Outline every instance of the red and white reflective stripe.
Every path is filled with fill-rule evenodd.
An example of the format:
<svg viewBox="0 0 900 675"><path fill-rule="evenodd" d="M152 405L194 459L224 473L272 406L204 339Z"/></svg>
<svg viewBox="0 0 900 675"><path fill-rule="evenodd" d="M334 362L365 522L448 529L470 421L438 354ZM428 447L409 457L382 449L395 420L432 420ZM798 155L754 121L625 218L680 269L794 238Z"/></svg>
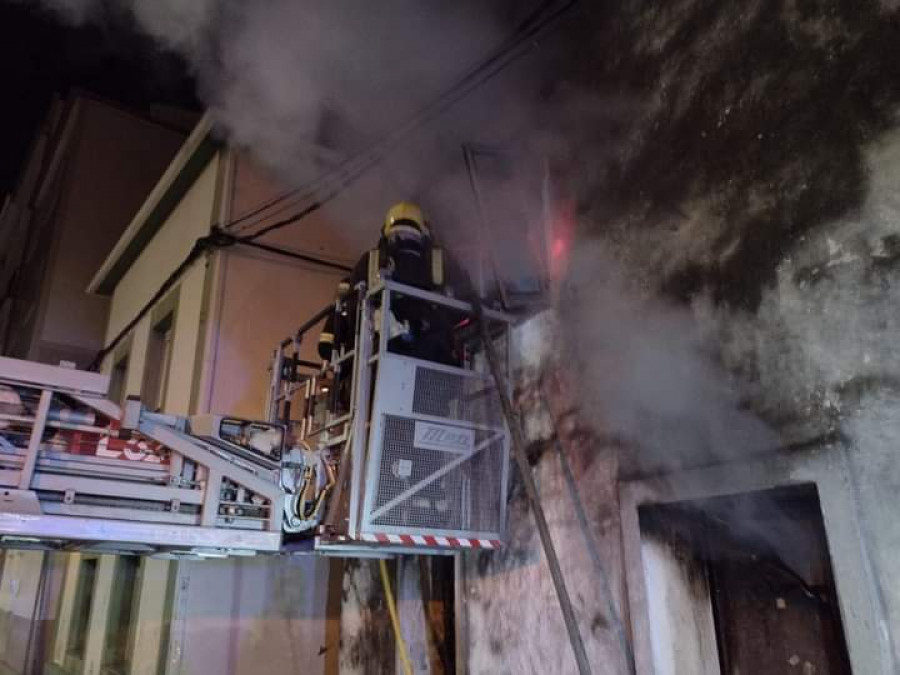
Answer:
<svg viewBox="0 0 900 675"><path fill-rule="evenodd" d="M412 546L446 547L459 548L486 549L493 550L502 547L502 542L498 540L469 538L461 538L424 535L404 535L380 533L371 534L361 534L360 540L372 543L393 544Z"/></svg>

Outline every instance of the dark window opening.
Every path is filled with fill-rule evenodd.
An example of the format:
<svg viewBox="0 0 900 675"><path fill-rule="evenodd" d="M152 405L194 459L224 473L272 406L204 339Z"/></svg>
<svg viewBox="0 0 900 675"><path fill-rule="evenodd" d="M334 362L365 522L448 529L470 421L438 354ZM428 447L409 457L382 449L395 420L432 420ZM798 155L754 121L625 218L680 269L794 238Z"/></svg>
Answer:
<svg viewBox="0 0 900 675"><path fill-rule="evenodd" d="M654 659L684 658L684 645L691 642L695 665L717 657L722 674L749 673L815 673L819 675L837 675L851 672L819 499L814 484L703 500L640 507L639 512L645 577L651 614L651 639L654 643ZM680 649L669 649L663 644L684 615L692 616L690 630L677 631ZM687 663L676 664L675 672L682 672Z"/></svg>
<svg viewBox="0 0 900 675"><path fill-rule="evenodd" d="M127 373L129 356L127 354L116 360L110 375L110 380L108 398L113 401L120 404L124 401L124 397L127 378Z"/></svg>
<svg viewBox="0 0 900 675"><path fill-rule="evenodd" d="M82 558L78 568L78 575L67 650L67 655L76 659L83 661L84 657L90 621L98 564L98 557Z"/></svg>
<svg viewBox="0 0 900 675"><path fill-rule="evenodd" d="M172 356L174 332L174 314L170 312L152 327L149 337L142 398L148 409L155 412L163 411Z"/></svg>
<svg viewBox="0 0 900 675"><path fill-rule="evenodd" d="M136 595L138 586L139 558L135 556L118 556L116 560L102 664L102 672L106 675L124 675L130 671L130 656L135 616L137 608Z"/></svg>

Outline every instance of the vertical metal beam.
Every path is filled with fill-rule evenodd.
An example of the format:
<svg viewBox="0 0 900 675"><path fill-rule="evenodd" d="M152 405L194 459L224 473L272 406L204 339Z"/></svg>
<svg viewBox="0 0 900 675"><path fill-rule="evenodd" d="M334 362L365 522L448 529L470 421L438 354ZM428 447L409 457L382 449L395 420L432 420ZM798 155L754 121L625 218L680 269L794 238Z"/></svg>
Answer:
<svg viewBox="0 0 900 675"><path fill-rule="evenodd" d="M515 413L486 322L481 312L480 303L476 303L477 320L488 363L495 381L503 413L510 428L514 456L532 510L565 623L571 645L580 675L590 675L591 669L578 626L577 621L553 542L527 456L525 439L518 417Z"/></svg>
<svg viewBox="0 0 900 675"><path fill-rule="evenodd" d="M358 319L358 330L355 348L354 367L357 374L355 394L352 413L351 460L351 483L348 534L355 537L359 535L360 513L368 440L367 426L370 407L371 369L370 361L372 342L372 325L371 298L361 292L360 297L360 313ZM386 350L385 335L381 334L379 350Z"/></svg>
<svg viewBox="0 0 900 675"><path fill-rule="evenodd" d="M266 419L270 422L275 422L279 421L278 398L281 391L281 378L283 365L284 353L284 349L280 346L274 351L272 361L272 371L269 386L266 408Z"/></svg>
<svg viewBox="0 0 900 675"><path fill-rule="evenodd" d="M218 516L218 505L222 478L222 474L218 471L208 467L205 483L204 494L201 517L201 525L207 527L214 527Z"/></svg>
<svg viewBox="0 0 900 675"><path fill-rule="evenodd" d="M33 426L24 463L21 470L18 486L22 491L30 489L42 438L45 428L52 396L52 390L44 389L41 394L38 407Z"/></svg>
<svg viewBox="0 0 900 675"><path fill-rule="evenodd" d="M478 296L483 299L486 295L484 264L484 257L486 256L491 269L492 275L497 286L504 309L509 308L509 300L505 285L501 279L494 251L494 241L491 235L491 229L486 213L483 197L478 180L475 155L470 145L464 143L463 148L464 159L475 201L481 226L477 233L479 251L484 251L484 255L479 257L478 276Z"/></svg>
<svg viewBox="0 0 900 675"><path fill-rule="evenodd" d="M588 553L594 566L596 575L599 580L604 602L607 606L607 618L612 624L626 662L627 672L632 675L636 672L633 649L624 623L616 605L611 585L600 555L599 546L588 519L584 505L581 500L573 471L557 434L554 433L554 445L559 458L562 471ZM546 412L552 420L552 412L542 385L540 385L540 400Z"/></svg>

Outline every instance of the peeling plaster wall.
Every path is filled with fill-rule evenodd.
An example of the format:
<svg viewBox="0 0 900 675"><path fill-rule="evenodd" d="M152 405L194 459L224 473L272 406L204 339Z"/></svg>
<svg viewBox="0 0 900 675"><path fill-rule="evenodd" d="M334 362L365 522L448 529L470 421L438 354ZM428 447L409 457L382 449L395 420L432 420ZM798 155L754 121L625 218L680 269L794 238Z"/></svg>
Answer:
<svg viewBox="0 0 900 675"><path fill-rule="evenodd" d="M803 475L806 458L824 457L834 481L846 487L855 509L826 518L832 551L849 547L865 563L857 571L837 570L839 594L847 590L843 621L852 623L863 606L877 617L881 657L868 662L886 674L899 663L900 597L895 581L900 571L900 536L895 497L900 486L900 460L895 449L900 430L896 312L900 291L900 257L892 246L900 231L896 186L900 183L900 132L891 132L866 149L867 166L873 177L864 205L854 217L832 221L791 248L777 268L776 283L763 289L756 313L715 304L706 297L697 298L690 309L729 370L748 378L747 404L772 424L789 448L761 458L773 485L789 483ZM588 431L574 396L552 386L552 377L543 377L561 443L548 442L553 432L537 393L541 365L551 364L554 324L548 314L523 325L517 333L520 362L519 394L536 477L594 673L627 673L600 589L598 573L574 511L557 449L561 447L569 460L605 573L609 575L619 611L627 622L618 497L617 449L605 447ZM503 552L466 557L465 615L467 660L470 672L574 672L574 662L533 520L525 505L520 485L512 484L507 546ZM740 491L743 464L737 464L718 481L717 489ZM682 664L674 673L697 672Z"/></svg>
<svg viewBox="0 0 900 675"><path fill-rule="evenodd" d="M616 485L618 460L613 448L597 447L582 431L569 406L552 381L543 383L549 405L545 405L538 382L539 367L549 359L553 321L545 314L528 322L515 331L513 352L520 357L519 396L539 491L590 661L598 673L626 673L626 662L615 627L617 622L626 620ZM470 673L568 673L577 671L559 607L535 526L518 476L511 481L506 546L500 552L471 554L464 557L465 581L463 612L465 631L461 636ZM559 450L564 452L577 490L570 491ZM551 442L550 414L557 419L560 443ZM586 531L580 528L577 511L580 507L589 526Z"/></svg>
<svg viewBox="0 0 900 675"><path fill-rule="evenodd" d="M900 484L900 464L895 443L900 434L900 406L897 395L900 372L897 307L900 296L900 210L897 188L900 184L900 130L892 130L864 149L869 180L867 197L857 212L828 223L798 244L778 265L776 283L765 291L756 317L719 315L714 320L724 332L723 351L728 361L752 367L758 374L757 406L763 411L791 411L790 427L805 426L808 434L829 434L839 439L847 457L846 480L853 485L857 497L864 549L872 564L874 600L883 615L882 633L885 647L893 653L894 665L900 663L900 596L895 581L900 571L900 524L892 507ZM731 321L741 328L728 327Z"/></svg>

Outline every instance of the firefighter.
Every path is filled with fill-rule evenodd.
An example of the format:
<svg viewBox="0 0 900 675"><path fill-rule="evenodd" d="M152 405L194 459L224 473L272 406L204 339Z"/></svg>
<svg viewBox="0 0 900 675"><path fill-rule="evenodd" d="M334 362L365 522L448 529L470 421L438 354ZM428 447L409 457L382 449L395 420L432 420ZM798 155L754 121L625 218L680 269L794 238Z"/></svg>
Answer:
<svg viewBox="0 0 900 675"><path fill-rule="evenodd" d="M336 295L334 311L327 316L318 343L318 354L325 361L330 361L335 346L348 346L352 339L352 320L349 313L352 287L350 277L346 277L339 282Z"/></svg>
<svg viewBox="0 0 900 675"><path fill-rule="evenodd" d="M379 276L385 276L399 283L435 292L457 294L463 290L464 276L454 272L450 285L445 277L445 257L442 249L435 244L421 207L409 202L398 202L387 211L377 246L362 256L350 276L340 282L335 313L328 318L319 339L319 355L327 361L335 348L350 348L355 337L356 302L355 289L360 282L365 282L369 288L375 284ZM456 360L452 350L450 318L444 308L415 298L393 296L391 303L392 325L390 344L392 351L420 358L453 364Z"/></svg>

